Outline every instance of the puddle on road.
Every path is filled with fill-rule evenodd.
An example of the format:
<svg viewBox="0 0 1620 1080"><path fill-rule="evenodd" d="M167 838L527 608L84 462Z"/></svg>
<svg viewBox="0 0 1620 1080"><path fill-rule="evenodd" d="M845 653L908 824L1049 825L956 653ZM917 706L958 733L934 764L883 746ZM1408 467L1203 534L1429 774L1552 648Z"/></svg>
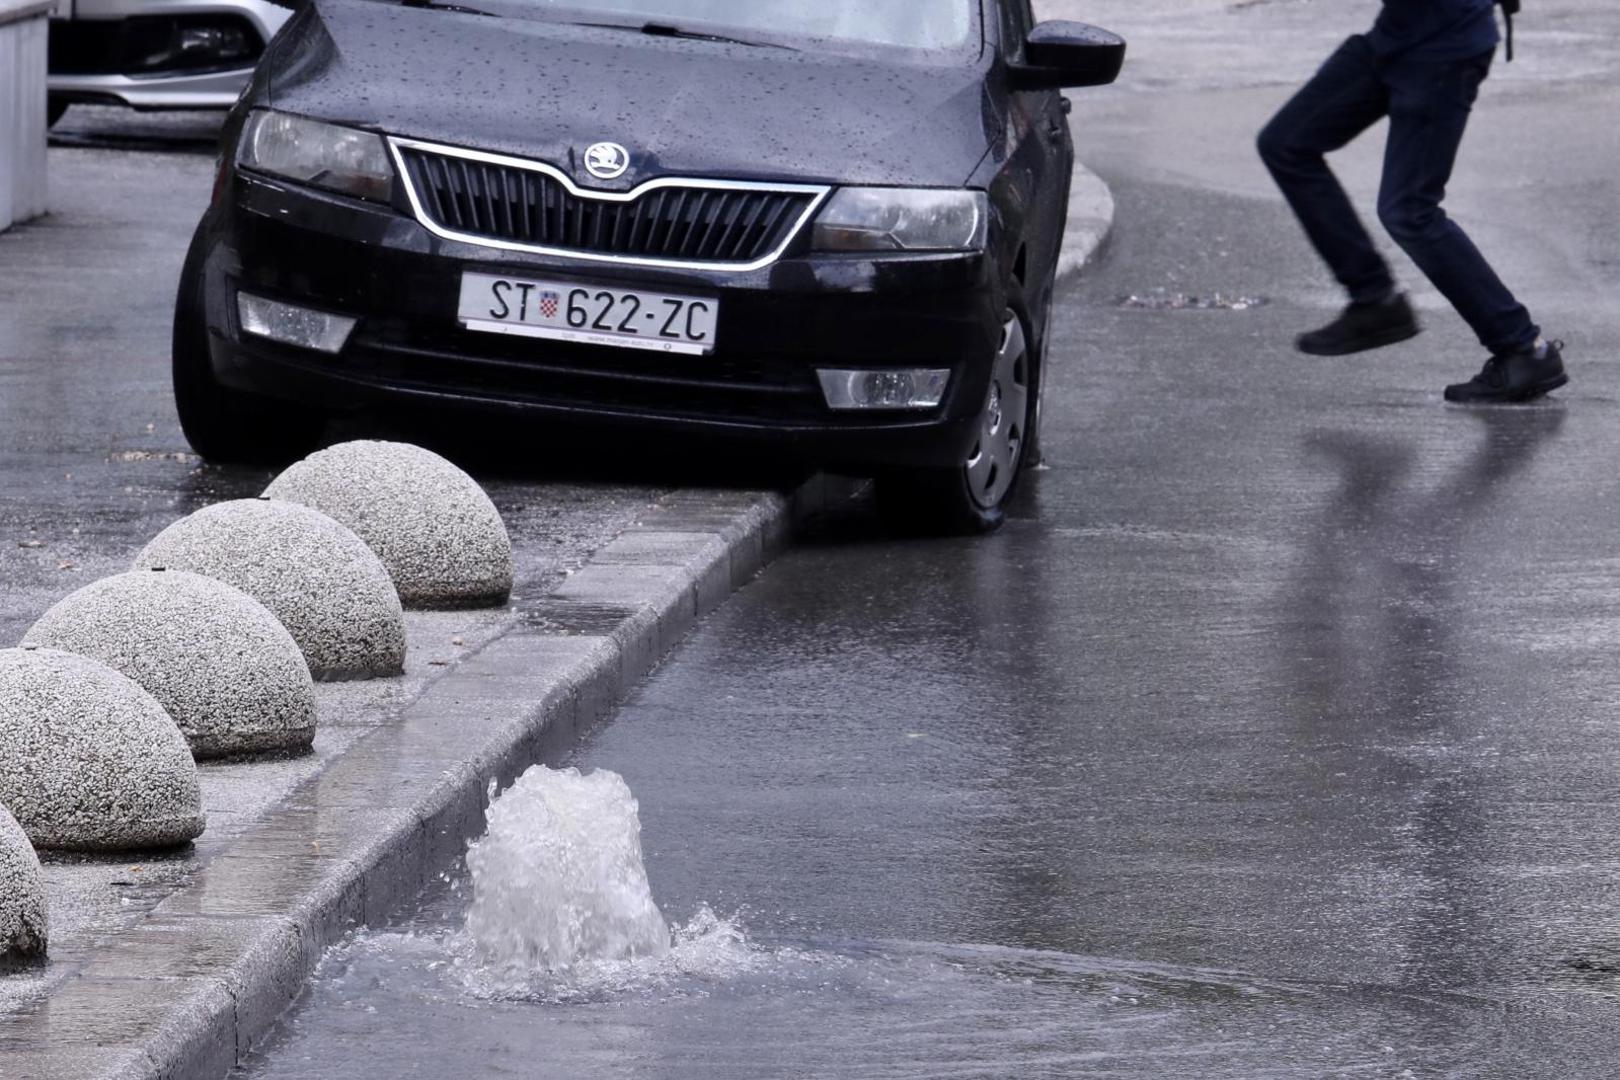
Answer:
<svg viewBox="0 0 1620 1080"><path fill-rule="evenodd" d="M447 876L416 917L393 931L364 931L327 954L296 1013L239 1075L263 1080L321 1075L357 1080L500 1076L567 1077L644 1075L695 1080L820 1076L944 1077L1203 1076L1211 1077L1318 1076L1325 1069L1400 1077L1419 1046L1428 1069L1465 1060L1500 1018L1464 999L1418 998L1332 985L1266 984L1236 974L1111 961L1046 951L986 946L748 936L743 915L724 917L700 904L685 922L668 923L654 900L642 862L637 802L617 774L536 768L490 805L488 834L469 848L466 872ZM1435 1051L1436 1031L1455 1039L1455 1056Z"/></svg>
<svg viewBox="0 0 1620 1080"><path fill-rule="evenodd" d="M816 1077L942 1078L1200 1077L1223 1078L1429 1075L1463 1066L1498 1034L1499 1016L1478 1016L1462 1004L1428 1000L1397 1010L1342 988L1270 987L1217 972L1184 971L1031 950L904 942L748 940L739 924L704 911L674 932L670 954L519 985L491 979L463 930L445 928L364 934L329 954L306 1001L264 1057L239 1074L259 1080L341 1075L347 1080L405 1080L510 1076L580 1080L595 1076L654 1076L671 1080L756 1080ZM1440 1031L1459 1040L1450 1052L1438 1052L1432 1042Z"/></svg>

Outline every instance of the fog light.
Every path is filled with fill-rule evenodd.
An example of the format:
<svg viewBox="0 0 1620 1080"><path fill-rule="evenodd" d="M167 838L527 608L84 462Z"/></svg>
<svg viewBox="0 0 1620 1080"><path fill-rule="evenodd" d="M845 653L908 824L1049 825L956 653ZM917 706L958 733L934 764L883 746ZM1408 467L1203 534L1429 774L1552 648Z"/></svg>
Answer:
<svg viewBox="0 0 1620 1080"><path fill-rule="evenodd" d="M942 402L951 374L949 369L908 369L852 370L820 369L818 374L828 406L835 410L880 409L924 409L936 407Z"/></svg>
<svg viewBox="0 0 1620 1080"><path fill-rule="evenodd" d="M356 319L282 303L244 293L238 293L238 309L241 326L244 332L283 343L333 354L341 352L357 322Z"/></svg>

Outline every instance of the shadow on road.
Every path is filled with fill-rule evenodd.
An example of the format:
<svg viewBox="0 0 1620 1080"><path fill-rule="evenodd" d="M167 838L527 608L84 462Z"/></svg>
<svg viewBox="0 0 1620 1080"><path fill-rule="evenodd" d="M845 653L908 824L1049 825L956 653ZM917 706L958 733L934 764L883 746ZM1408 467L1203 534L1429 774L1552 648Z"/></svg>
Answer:
<svg viewBox="0 0 1620 1080"><path fill-rule="evenodd" d="M118 106L72 106L49 133L51 147L83 149L101 149L155 153L216 154L226 113L222 110L146 113Z"/></svg>

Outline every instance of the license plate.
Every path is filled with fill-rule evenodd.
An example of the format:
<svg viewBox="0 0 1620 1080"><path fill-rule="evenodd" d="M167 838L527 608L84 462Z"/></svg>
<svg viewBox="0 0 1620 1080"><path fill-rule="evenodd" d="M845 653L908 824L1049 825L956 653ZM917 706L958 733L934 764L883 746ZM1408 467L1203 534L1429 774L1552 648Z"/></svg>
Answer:
<svg viewBox="0 0 1620 1080"><path fill-rule="evenodd" d="M695 355L709 354L714 350L720 302L715 299L469 273L463 273L458 311L460 322L470 330L599 345Z"/></svg>

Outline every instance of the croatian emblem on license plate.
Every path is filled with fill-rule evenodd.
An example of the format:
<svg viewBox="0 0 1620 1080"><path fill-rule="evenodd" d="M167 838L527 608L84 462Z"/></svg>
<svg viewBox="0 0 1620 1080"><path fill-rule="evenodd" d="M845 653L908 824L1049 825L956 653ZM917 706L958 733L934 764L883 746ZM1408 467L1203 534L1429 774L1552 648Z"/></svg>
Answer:
<svg viewBox="0 0 1620 1080"><path fill-rule="evenodd" d="M554 291L542 291L539 298L539 310L542 317L549 320L555 318L559 312L561 299L560 294Z"/></svg>

